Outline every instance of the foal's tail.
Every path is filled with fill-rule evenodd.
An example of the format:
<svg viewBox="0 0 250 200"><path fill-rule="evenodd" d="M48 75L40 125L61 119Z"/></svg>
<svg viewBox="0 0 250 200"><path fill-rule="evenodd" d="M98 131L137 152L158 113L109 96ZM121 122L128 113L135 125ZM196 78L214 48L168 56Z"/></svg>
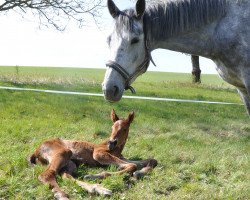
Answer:
<svg viewBox="0 0 250 200"><path fill-rule="evenodd" d="M37 157L35 153L32 154L32 155L27 158L29 159L27 159L30 165L35 165L37 162Z"/></svg>
<svg viewBox="0 0 250 200"><path fill-rule="evenodd" d="M31 166L39 163L42 164L48 164L48 161L41 156L40 152L40 148L38 148L32 155L27 158L28 162Z"/></svg>
<svg viewBox="0 0 250 200"><path fill-rule="evenodd" d="M40 161L40 156L41 158L39 151L39 149L37 149L32 155L27 158L28 162L31 166L37 164L38 161ZM41 163L43 163L42 161Z"/></svg>

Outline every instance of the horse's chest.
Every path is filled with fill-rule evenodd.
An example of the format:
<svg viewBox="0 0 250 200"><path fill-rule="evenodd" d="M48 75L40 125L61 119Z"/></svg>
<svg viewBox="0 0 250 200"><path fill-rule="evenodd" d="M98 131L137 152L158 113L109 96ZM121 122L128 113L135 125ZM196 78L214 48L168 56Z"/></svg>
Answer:
<svg viewBox="0 0 250 200"><path fill-rule="evenodd" d="M217 70L221 78L230 84L231 84L237 87L244 87L244 83L243 85L242 81L240 77L240 74L239 69L235 68L231 68L226 66L220 61L215 61L217 65Z"/></svg>

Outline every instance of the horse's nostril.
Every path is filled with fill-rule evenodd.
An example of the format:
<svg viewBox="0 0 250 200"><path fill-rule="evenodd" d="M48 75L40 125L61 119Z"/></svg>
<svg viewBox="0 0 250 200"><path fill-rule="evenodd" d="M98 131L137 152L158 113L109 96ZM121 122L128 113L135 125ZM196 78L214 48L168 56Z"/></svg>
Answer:
<svg viewBox="0 0 250 200"><path fill-rule="evenodd" d="M114 86L114 96L117 96L118 92L119 94L119 90L118 86Z"/></svg>
<svg viewBox="0 0 250 200"><path fill-rule="evenodd" d="M104 96L105 99L111 102L116 102L120 100L122 95L122 93L121 89L118 85L112 84L107 84L109 85L104 85L104 87L102 89Z"/></svg>

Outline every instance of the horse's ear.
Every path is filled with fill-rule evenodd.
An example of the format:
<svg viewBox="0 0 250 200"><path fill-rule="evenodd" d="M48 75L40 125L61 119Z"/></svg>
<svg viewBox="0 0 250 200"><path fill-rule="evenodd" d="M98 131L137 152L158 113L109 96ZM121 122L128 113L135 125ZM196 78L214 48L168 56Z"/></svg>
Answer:
<svg viewBox="0 0 250 200"><path fill-rule="evenodd" d="M136 4L136 10L137 18L140 19L141 19L145 11L145 7L146 5L145 0L138 0Z"/></svg>
<svg viewBox="0 0 250 200"><path fill-rule="evenodd" d="M119 16L120 12L120 10L118 8L112 0L108 0L107 3L109 11L112 17L115 18Z"/></svg>
<svg viewBox="0 0 250 200"><path fill-rule="evenodd" d="M119 120L119 118L116 114L114 109L112 109L111 114L111 119L113 122L114 123Z"/></svg>
<svg viewBox="0 0 250 200"><path fill-rule="evenodd" d="M131 123L133 121L134 117L134 111L132 112L130 112L128 118L129 123Z"/></svg>

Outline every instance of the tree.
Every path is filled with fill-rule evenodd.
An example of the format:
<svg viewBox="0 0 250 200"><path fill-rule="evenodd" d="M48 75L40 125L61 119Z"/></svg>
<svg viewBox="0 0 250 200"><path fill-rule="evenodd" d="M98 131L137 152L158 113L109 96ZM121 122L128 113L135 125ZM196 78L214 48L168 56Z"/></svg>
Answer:
<svg viewBox="0 0 250 200"><path fill-rule="evenodd" d="M87 15L91 17L95 20L100 16L100 9L104 7L103 0L3 0L3 4L1 0L0 1L0 13L14 11L18 13L23 17L29 16L30 12L34 16L38 18L40 25L46 26L50 25L54 26L58 30L64 30L68 23L71 19L75 20L81 26L85 25L86 21Z"/></svg>

